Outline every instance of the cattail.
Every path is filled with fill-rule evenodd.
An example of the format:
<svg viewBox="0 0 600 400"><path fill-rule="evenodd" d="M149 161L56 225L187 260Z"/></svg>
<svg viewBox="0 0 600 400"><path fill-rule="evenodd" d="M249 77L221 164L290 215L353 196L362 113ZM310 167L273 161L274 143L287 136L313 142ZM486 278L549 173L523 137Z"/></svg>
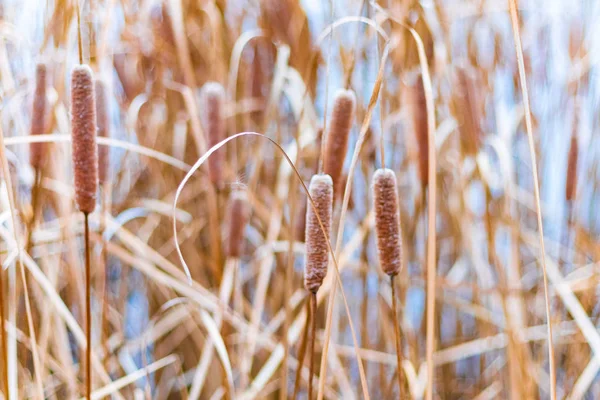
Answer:
<svg viewBox="0 0 600 400"><path fill-rule="evenodd" d="M472 155L477 153L481 144L482 136L482 130L480 120L483 105L480 98L477 86L478 83L476 77L471 76L464 68L458 68L456 72L456 92L451 104L454 116L457 121L461 147L464 153Z"/></svg>
<svg viewBox="0 0 600 400"><path fill-rule="evenodd" d="M421 184L424 189L428 184L428 166L429 162L428 143L428 127L426 103L425 94L422 80L419 75L414 84L407 87L404 96L404 101L412 118L412 128L417 146L418 162L418 171Z"/></svg>
<svg viewBox="0 0 600 400"><path fill-rule="evenodd" d="M336 94L334 101L332 114L326 139L326 146L323 164L323 172L331 176L337 197L340 193L341 176L345 158L348 148L349 133L354 119L354 115L356 100L354 92L350 90L339 90Z"/></svg>
<svg viewBox="0 0 600 400"><path fill-rule="evenodd" d="M47 68L45 64L39 63L36 68L36 86L33 101L31 126L30 135L40 135L45 133L46 111L46 96L47 74ZM43 143L32 143L30 146L30 164L34 169L38 169L42 167L45 160L45 156L44 152L45 148Z"/></svg>
<svg viewBox="0 0 600 400"><path fill-rule="evenodd" d="M96 112L93 77L91 69L86 65L78 65L72 70L71 97L72 153L74 169L74 181L76 202L80 211L87 214L93 212L95 208L98 182L98 159L96 139Z"/></svg>
<svg viewBox="0 0 600 400"><path fill-rule="evenodd" d="M246 190L238 190L233 191L230 196L227 213L229 219L227 229L227 242L225 247L227 256L233 258L239 258L242 252L242 248L245 228L248 222L250 211L247 194Z"/></svg>
<svg viewBox="0 0 600 400"><path fill-rule="evenodd" d="M203 118L205 128L208 138L209 146L212 147L225 139L225 125L224 114L225 92L221 84L214 82L207 82L202 89L202 104L204 113ZM221 182L221 177L224 161L224 156L222 148L212 154L208 160L209 177L212 183L216 185Z"/></svg>
<svg viewBox="0 0 600 400"><path fill-rule="evenodd" d="M378 254L382 270L388 275L393 276L399 272L402 266L401 257L401 234L399 216L399 206L398 201L396 175L391 169L379 169L374 173L373 184L374 207L376 222L376 231Z"/></svg>
<svg viewBox="0 0 600 400"><path fill-rule="evenodd" d="M571 201L575 198L577 181L577 174L578 152L578 144L577 131L578 130L574 129L571 136L570 145L568 156L567 170L565 190L565 196L567 201Z"/></svg>
<svg viewBox="0 0 600 400"><path fill-rule="evenodd" d="M316 214L309 199L307 201L306 224L306 235L305 237L306 249L304 279L304 285L307 290L315 294L320 287L327 273L329 250L327 243L329 239L332 221L333 189L333 180L328 174L318 174L313 176L310 182L309 189L310 195L315 203ZM323 225L326 235L324 235L318 220L317 214Z"/></svg>
<svg viewBox="0 0 600 400"><path fill-rule="evenodd" d="M159 45L159 49L163 49L165 44L172 47L175 46L175 36L173 30L172 19L169 11L168 6L164 1L159 4L155 4L152 8L150 12L151 25L153 30L155 40Z"/></svg>
<svg viewBox="0 0 600 400"><path fill-rule="evenodd" d="M104 81L97 79L95 81L96 109L97 124L98 128L97 133L99 137L110 138L110 125L108 103L108 90ZM106 146L98 146L98 175L100 184L104 185L107 181L108 177L109 159L109 148Z"/></svg>

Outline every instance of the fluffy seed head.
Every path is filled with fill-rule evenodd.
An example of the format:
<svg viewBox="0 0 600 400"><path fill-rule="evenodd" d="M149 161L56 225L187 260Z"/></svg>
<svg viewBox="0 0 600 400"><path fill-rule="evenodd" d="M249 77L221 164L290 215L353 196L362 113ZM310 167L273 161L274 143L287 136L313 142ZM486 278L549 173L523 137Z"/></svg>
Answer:
<svg viewBox="0 0 600 400"><path fill-rule="evenodd" d="M350 90L344 90L340 89L336 94L334 101L332 113L328 128L328 132L326 140L325 158L323 164L323 172L331 176L335 188L336 196L340 194L341 176L345 158L348 148L349 133L353 123L356 100L354 92Z"/></svg>
<svg viewBox="0 0 600 400"><path fill-rule="evenodd" d="M566 180L565 191L565 197L567 201L571 201L575 198L577 181L577 174L578 152L578 144L577 133L574 128L571 138L568 159Z"/></svg>
<svg viewBox="0 0 600 400"><path fill-rule="evenodd" d="M99 137L110 137L110 125L108 105L108 90L104 81L97 79L95 81L96 109L97 124L98 128L97 133ZM100 184L105 184L108 178L109 156L109 148L106 146L98 146L98 171Z"/></svg>
<svg viewBox="0 0 600 400"><path fill-rule="evenodd" d="M250 214L250 209L246 191L238 189L233 191L230 195L227 212L228 218L227 234L226 251L227 257L235 258L239 258L242 252L244 233Z"/></svg>
<svg viewBox="0 0 600 400"><path fill-rule="evenodd" d="M71 117L72 139L72 151L74 174L75 197L79 210L85 213L90 213L94 211L96 202L96 195L98 183L98 159L96 139L96 133L97 125L94 86L91 69L86 65L78 65L72 70L71 91Z"/></svg>
<svg viewBox="0 0 600 400"><path fill-rule="evenodd" d="M46 97L47 75L47 69L46 64L40 63L36 66L36 85L33 100L31 126L30 135L37 135L44 134L45 130L46 114ZM35 169L41 168L43 166L45 157L45 148L44 143L32 143L30 146L30 164Z"/></svg>
<svg viewBox="0 0 600 400"><path fill-rule="evenodd" d="M225 139L225 122L224 118L225 92L223 86L216 82L207 82L202 89L202 103L204 127L208 137L209 146L211 147ZM220 184L221 180L224 161L224 154L223 149L219 149L210 156L208 160L209 177L212 183L216 185Z"/></svg>
<svg viewBox="0 0 600 400"><path fill-rule="evenodd" d="M399 217L399 206L398 201L396 175L391 169L379 169L374 173L373 184L373 192L376 227L376 232L378 252L381 268L387 275L394 276L399 272L402 266L401 247L401 231Z"/></svg>
<svg viewBox="0 0 600 400"><path fill-rule="evenodd" d="M326 276L329 256L327 242L330 236L332 220L333 190L333 180L328 174L318 174L313 176L310 182L309 189L310 194L315 204L316 214L309 199L307 201L306 224L306 234L305 239L306 249L304 279L304 285L307 290L313 293L317 292ZM320 219L325 230L326 235L324 235L318 220L317 215Z"/></svg>

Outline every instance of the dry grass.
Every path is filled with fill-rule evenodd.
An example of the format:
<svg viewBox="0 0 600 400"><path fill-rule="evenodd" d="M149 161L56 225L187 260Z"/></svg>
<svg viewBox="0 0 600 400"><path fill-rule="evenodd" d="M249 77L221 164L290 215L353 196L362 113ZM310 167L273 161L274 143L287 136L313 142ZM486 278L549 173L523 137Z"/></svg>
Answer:
<svg viewBox="0 0 600 400"><path fill-rule="evenodd" d="M397 2L346 0L337 2L144 0L6 0L0 14L1 175L0 206L0 392L12 399L75 399L85 395L86 303L91 307L91 398L213 399L290 398L386 398L468 398L600 398L600 341L597 300L600 271L600 157L594 23L600 10L589 2L553 2L540 10L533 1ZM99 163L74 176L74 166L97 155L71 158L70 133L83 120L71 93L70 71L79 63L89 65L96 83ZM305 217L320 214L320 199L308 196L310 177L331 174L335 193L331 222ZM378 168L393 170L398 184L387 187L386 198L397 198L398 210L375 209L372 188ZM86 230L80 210L89 215L90 294L86 294L83 253ZM318 239L319 273L304 277L303 265L316 246L305 235ZM377 236L399 236L388 244L390 259L378 257ZM382 212L397 226L378 232L376 223ZM96 186L94 167L100 171L100 191Z"/></svg>

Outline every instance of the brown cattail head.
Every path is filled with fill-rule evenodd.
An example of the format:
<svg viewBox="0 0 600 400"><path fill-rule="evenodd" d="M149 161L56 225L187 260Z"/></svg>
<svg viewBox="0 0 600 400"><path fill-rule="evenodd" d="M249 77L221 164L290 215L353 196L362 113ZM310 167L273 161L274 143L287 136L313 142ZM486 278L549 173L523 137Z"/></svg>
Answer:
<svg viewBox="0 0 600 400"><path fill-rule="evenodd" d="M207 82L202 89L202 105L204 126L208 137L209 146L211 147L225 139L225 121L224 117L225 97L225 92L223 86L216 82ZM224 165L224 154L223 149L219 149L210 156L208 160L209 177L212 183L216 185L221 184L222 172Z"/></svg>
<svg viewBox="0 0 600 400"><path fill-rule="evenodd" d="M482 128L480 122L480 118L483 113L483 105L479 88L480 81L479 77L474 75L475 71L468 71L463 68L457 68L456 75L455 95L451 102L451 107L453 114L457 121L461 148L465 154L473 155L477 153L481 145L482 139Z"/></svg>
<svg viewBox="0 0 600 400"><path fill-rule="evenodd" d="M327 273L329 254L327 242L328 242L330 235L332 220L333 192L333 180L328 174L318 174L312 176L309 187L309 192L315 204L315 210L313 210L312 204L307 199L306 226L306 232L305 241L306 249L304 279L304 285L307 290L315 294L320 287ZM318 220L320 219L323 225L326 235L324 235Z"/></svg>
<svg viewBox="0 0 600 400"><path fill-rule="evenodd" d="M566 178L565 193L565 197L568 202L574 199L576 194L577 178L578 149L577 126L572 131L568 156L567 173Z"/></svg>
<svg viewBox="0 0 600 400"><path fill-rule="evenodd" d="M381 267L384 273L391 276L396 275L401 269L402 265L401 242L401 234L396 175L391 169L379 169L374 173L373 184L373 189L374 205L376 224L376 232L378 252Z"/></svg>
<svg viewBox="0 0 600 400"><path fill-rule="evenodd" d="M348 148L349 133L354 120L354 114L356 102L356 98L353 91L340 89L335 96L331 118L326 139L326 146L323 164L323 172L331 176L334 185L336 196L340 195L341 183L341 178L344 162Z"/></svg>
<svg viewBox="0 0 600 400"><path fill-rule="evenodd" d="M227 212L228 217L227 236L226 234L227 242L225 247L227 257L238 258L241 256L243 247L244 232L250 215L250 209L246 190L236 189L230 195Z"/></svg>
<svg viewBox="0 0 600 400"><path fill-rule="evenodd" d="M98 128L97 133L99 137L110 138L110 124L108 104L108 89L106 84L103 80L95 79L96 108L97 126ZM105 146L98 146L98 175L100 184L104 185L107 181L108 177L109 159L109 147Z"/></svg>
<svg viewBox="0 0 600 400"><path fill-rule="evenodd" d="M45 134L46 110L46 104L47 68L45 64L39 63L36 67L36 86L33 101L31 127L30 134L33 135ZM43 166L45 159L45 148L44 143L32 143L30 146L30 163L33 169L38 169Z"/></svg>
<svg viewBox="0 0 600 400"><path fill-rule="evenodd" d="M418 172L422 188L426 188L428 184L428 165L429 161L428 144L428 126L426 104L425 93L421 76L419 75L413 84L407 87L404 93L403 100L412 118L412 129L417 146L418 164Z"/></svg>
<svg viewBox="0 0 600 400"><path fill-rule="evenodd" d="M80 211L87 214L93 212L95 208L98 183L98 159L96 139L96 112L93 77L90 67L86 65L78 65L72 70L71 94L72 153L74 170L74 181L76 202Z"/></svg>

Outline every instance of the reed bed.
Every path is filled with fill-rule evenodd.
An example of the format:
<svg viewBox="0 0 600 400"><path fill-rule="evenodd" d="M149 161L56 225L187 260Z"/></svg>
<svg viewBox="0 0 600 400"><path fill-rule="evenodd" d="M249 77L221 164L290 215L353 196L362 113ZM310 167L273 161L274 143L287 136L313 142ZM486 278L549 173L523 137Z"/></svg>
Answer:
<svg viewBox="0 0 600 400"><path fill-rule="evenodd" d="M4 0L0 14L0 368L0 397L12 399L293 399L497 399L579 399L600 397L600 340L598 294L600 271L600 151L595 23L600 9L594 2L473 1L459 2L310 1L72 0Z"/></svg>

